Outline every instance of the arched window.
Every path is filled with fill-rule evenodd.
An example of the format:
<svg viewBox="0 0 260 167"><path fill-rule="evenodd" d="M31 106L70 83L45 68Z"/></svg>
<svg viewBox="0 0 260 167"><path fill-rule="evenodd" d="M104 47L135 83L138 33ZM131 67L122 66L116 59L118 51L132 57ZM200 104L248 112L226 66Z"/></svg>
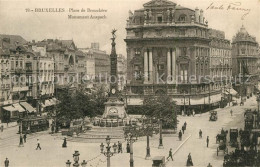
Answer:
<svg viewBox="0 0 260 167"><path fill-rule="evenodd" d="M74 60L72 54L69 59L69 65L74 65Z"/></svg>
<svg viewBox="0 0 260 167"><path fill-rule="evenodd" d="M188 17L184 14L182 14L182 16L181 14L178 20L178 21L185 22L186 22L187 18Z"/></svg>

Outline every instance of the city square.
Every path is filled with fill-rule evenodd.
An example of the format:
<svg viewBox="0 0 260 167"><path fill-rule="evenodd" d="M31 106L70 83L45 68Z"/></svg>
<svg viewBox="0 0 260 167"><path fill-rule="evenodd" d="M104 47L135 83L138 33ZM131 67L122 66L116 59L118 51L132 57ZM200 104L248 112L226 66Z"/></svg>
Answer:
<svg viewBox="0 0 260 167"><path fill-rule="evenodd" d="M1 82L0 97L0 166L10 167L14 166L87 167L119 167L123 166L138 167L203 166L211 167L220 166L228 167L235 166L260 166L260 66L259 27L252 18L259 14L255 7L259 2L253 1L245 6L242 2L204 2L199 5L200 0L191 0L195 2L163 0L144 0L130 4L125 3L91 2L88 7L83 1L73 6L69 3L55 2L59 7L46 7L52 2L45 0L40 8L37 3L24 1L24 3L18 2L16 7L10 2L2 2L5 6L0 14L9 16L3 18L4 25L0 33ZM31 18L36 17L41 21L28 24L28 20L24 19L28 31L15 27L19 22L13 22L15 29L8 28L9 18L18 19L19 14ZM225 18L234 22L220 24L215 21ZM17 9L13 14L7 14L8 8ZM62 15L68 20L59 21ZM38 27L38 34L32 30ZM120 24L115 24L115 20Z"/></svg>

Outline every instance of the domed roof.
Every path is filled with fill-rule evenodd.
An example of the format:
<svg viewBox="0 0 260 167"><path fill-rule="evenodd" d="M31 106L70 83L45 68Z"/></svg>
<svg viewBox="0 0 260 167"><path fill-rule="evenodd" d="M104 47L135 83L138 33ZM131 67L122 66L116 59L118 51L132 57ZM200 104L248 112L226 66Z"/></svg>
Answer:
<svg viewBox="0 0 260 167"><path fill-rule="evenodd" d="M248 33L245 28L243 24L242 27L241 27L239 32L240 34L244 34L247 35Z"/></svg>

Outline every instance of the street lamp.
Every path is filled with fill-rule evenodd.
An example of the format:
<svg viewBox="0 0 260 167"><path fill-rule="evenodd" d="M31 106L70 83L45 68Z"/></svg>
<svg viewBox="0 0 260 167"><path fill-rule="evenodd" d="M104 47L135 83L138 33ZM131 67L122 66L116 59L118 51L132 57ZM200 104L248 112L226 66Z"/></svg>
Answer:
<svg viewBox="0 0 260 167"><path fill-rule="evenodd" d="M82 167L86 167L87 163L84 159L83 162L81 164Z"/></svg>
<svg viewBox="0 0 260 167"><path fill-rule="evenodd" d="M136 131L135 127L133 130L132 128L132 131L125 136L125 140L126 139L129 144L130 142L130 167L134 167L133 151L133 144L137 139L138 136L136 132Z"/></svg>
<svg viewBox="0 0 260 167"><path fill-rule="evenodd" d="M102 143L101 142L100 147L101 153L103 153L104 149L104 144Z"/></svg>
<svg viewBox="0 0 260 167"><path fill-rule="evenodd" d="M79 167L80 166L79 161L79 155L80 157L79 151L75 151L74 155L73 153L73 158L74 162L73 167ZM70 160L67 160L66 165L66 167L70 167L71 163ZM81 164L82 167L86 167L87 163L84 159L83 162Z"/></svg>
<svg viewBox="0 0 260 167"><path fill-rule="evenodd" d="M158 134L160 134L159 143L158 149L163 149L164 148L163 145L162 130L162 120L160 117L159 122L159 129L160 133Z"/></svg>
<svg viewBox="0 0 260 167"><path fill-rule="evenodd" d="M66 165L66 167L70 167L71 163L70 160L67 160Z"/></svg>
<svg viewBox="0 0 260 167"><path fill-rule="evenodd" d="M110 167L110 157L114 156L113 155L113 154L110 150L111 146L110 145L109 147L111 138L108 136L107 135L106 142L107 144L106 151L104 151L104 146L102 142L100 146L101 152L101 153L105 155L107 158L107 167Z"/></svg>
<svg viewBox="0 0 260 167"><path fill-rule="evenodd" d="M75 164L74 162L73 167L79 167L79 162L78 164L79 159L79 155L80 155L78 151L75 151L74 155L73 153L73 157Z"/></svg>

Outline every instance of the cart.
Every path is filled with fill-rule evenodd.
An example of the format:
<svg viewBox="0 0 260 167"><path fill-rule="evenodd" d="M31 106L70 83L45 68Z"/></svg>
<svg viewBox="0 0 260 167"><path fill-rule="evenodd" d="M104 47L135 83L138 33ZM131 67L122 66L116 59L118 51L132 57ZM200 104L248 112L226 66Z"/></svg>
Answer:
<svg viewBox="0 0 260 167"><path fill-rule="evenodd" d="M238 134L238 128L234 127L232 128L230 128L230 146L233 147L237 147L238 145L238 140L237 142Z"/></svg>
<svg viewBox="0 0 260 167"><path fill-rule="evenodd" d="M218 111L210 111L210 114L209 121L216 121L218 119L217 112Z"/></svg>
<svg viewBox="0 0 260 167"><path fill-rule="evenodd" d="M227 154L228 154L228 149L226 144L227 143L223 141L221 142L220 142L219 146L217 148L217 157L220 150L223 150L224 151L224 155Z"/></svg>
<svg viewBox="0 0 260 167"><path fill-rule="evenodd" d="M238 105L237 101L233 101L232 104L233 106L237 106Z"/></svg>

